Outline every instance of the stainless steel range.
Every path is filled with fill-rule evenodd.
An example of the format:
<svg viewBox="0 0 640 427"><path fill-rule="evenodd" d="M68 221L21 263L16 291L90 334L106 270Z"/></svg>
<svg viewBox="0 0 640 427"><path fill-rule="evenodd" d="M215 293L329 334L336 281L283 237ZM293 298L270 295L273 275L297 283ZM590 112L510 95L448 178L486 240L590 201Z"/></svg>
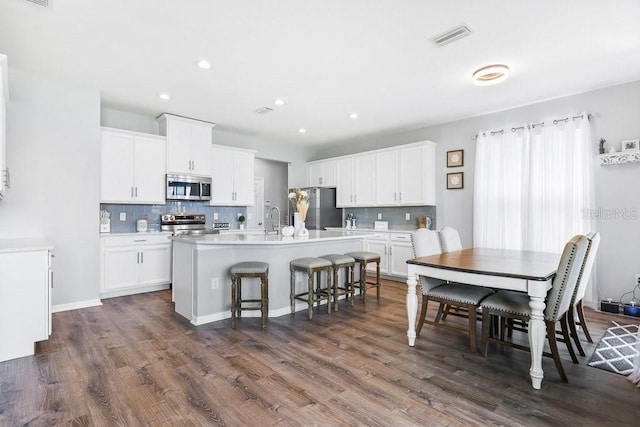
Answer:
<svg viewBox="0 0 640 427"><path fill-rule="evenodd" d="M188 214L184 213L180 214L176 213L177 214L163 214L161 217L161 231L169 231L176 235L191 235L214 234L218 234L220 229L206 229L206 216L203 214Z"/></svg>

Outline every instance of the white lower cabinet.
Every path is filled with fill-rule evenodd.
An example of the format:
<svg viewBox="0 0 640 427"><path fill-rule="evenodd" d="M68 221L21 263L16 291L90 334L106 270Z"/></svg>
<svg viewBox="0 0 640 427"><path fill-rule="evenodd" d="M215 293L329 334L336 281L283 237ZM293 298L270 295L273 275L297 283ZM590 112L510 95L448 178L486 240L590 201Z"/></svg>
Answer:
<svg viewBox="0 0 640 427"><path fill-rule="evenodd" d="M406 261L413 258L413 251L411 241L411 233L393 232L379 232L373 237L367 239L368 250L379 254L381 258L380 269L381 274L407 279L406 278L408 271ZM376 264L372 263L367 266L368 273L375 273Z"/></svg>
<svg viewBox="0 0 640 427"><path fill-rule="evenodd" d="M6 250L0 251L0 362L34 354L35 342L47 340L51 333L51 288L52 284L51 261L51 252L47 249L27 250L21 248L15 251Z"/></svg>
<svg viewBox="0 0 640 427"><path fill-rule="evenodd" d="M101 283L101 298L105 298L166 289L171 282L171 242L168 234L146 234L101 236L101 261L102 266Z"/></svg>

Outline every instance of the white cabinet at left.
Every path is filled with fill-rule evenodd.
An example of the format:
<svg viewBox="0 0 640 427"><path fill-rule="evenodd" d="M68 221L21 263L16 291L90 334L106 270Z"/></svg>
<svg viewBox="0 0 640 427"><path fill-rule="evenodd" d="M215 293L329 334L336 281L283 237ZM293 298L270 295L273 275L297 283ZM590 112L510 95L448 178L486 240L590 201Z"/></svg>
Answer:
<svg viewBox="0 0 640 427"><path fill-rule="evenodd" d="M0 239L0 362L16 358L33 355L36 342L48 339L51 333L51 289L53 282L51 266L51 252L53 248L49 242L39 239Z"/></svg>
<svg viewBox="0 0 640 427"><path fill-rule="evenodd" d="M0 54L0 199L3 198L10 184L10 179L9 170L6 163L6 104L9 100L8 83L7 56Z"/></svg>
<svg viewBox="0 0 640 427"><path fill-rule="evenodd" d="M165 204L165 171L166 143L164 137L103 127L101 135L101 194L100 198L103 203Z"/></svg>
<svg viewBox="0 0 640 427"><path fill-rule="evenodd" d="M123 234L105 235L100 236L101 248L101 277L100 298L106 298L168 289L171 282L171 246L170 233L124 233Z"/></svg>

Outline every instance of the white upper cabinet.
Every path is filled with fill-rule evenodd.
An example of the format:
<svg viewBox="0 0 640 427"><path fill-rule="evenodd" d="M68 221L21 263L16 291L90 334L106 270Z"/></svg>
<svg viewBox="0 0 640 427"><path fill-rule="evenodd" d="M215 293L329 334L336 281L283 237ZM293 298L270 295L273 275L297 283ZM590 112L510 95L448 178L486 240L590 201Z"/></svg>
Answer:
<svg viewBox="0 0 640 427"><path fill-rule="evenodd" d="M403 205L407 206L424 205L435 205L435 144L418 143L378 152L376 156L376 206L392 206Z"/></svg>
<svg viewBox="0 0 640 427"><path fill-rule="evenodd" d="M375 157L370 154L340 158L336 162L336 203L337 207L373 206L375 197L374 186L375 188L374 169Z"/></svg>
<svg viewBox="0 0 640 427"><path fill-rule="evenodd" d="M211 172L211 158L210 153L212 142L212 131L215 124L172 115L164 113L159 118L161 133L166 136L167 145L166 156L166 173L173 173L210 176Z"/></svg>
<svg viewBox="0 0 640 427"><path fill-rule="evenodd" d="M210 205L215 206L254 206L254 166L255 152L250 150L237 149L230 147L214 145L211 151L211 159L212 167L211 171L212 183L211 198Z"/></svg>
<svg viewBox="0 0 640 427"><path fill-rule="evenodd" d="M103 203L165 204L165 156L166 150L165 139L159 136L108 128L102 128L101 139L101 191L100 198Z"/></svg>
<svg viewBox="0 0 640 427"><path fill-rule="evenodd" d="M6 163L6 104L9 100L8 83L7 56L0 54L0 199L3 198L10 184L9 170Z"/></svg>
<svg viewBox="0 0 640 427"><path fill-rule="evenodd" d="M336 186L336 203L338 207L412 206L435 205L435 153L436 143L427 141L394 147L307 163L308 186ZM331 176L331 170L335 170L335 185L325 177Z"/></svg>
<svg viewBox="0 0 640 427"><path fill-rule="evenodd" d="M330 160L328 161L320 161L307 163L307 185L310 187L336 187L336 160Z"/></svg>

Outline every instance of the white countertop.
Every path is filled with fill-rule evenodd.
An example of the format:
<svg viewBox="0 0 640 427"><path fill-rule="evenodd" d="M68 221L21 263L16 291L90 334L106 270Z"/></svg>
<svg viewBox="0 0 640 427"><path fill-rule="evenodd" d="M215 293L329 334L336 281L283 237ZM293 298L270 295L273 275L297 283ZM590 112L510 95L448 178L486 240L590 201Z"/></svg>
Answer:
<svg viewBox="0 0 640 427"><path fill-rule="evenodd" d="M326 227L326 230L331 231L358 231L368 233L376 232L377 233L406 233L410 234L416 231L418 229L409 229L405 230L397 229L385 229L363 228L359 227L355 229L349 229L337 227Z"/></svg>
<svg viewBox="0 0 640 427"><path fill-rule="evenodd" d="M200 245L270 245L293 244L302 244L311 242L360 239L370 237L370 233L364 233L356 231L329 231L309 230L309 237L304 238L285 236L273 234L268 235L247 233L214 234L195 236L174 236L170 238L174 241L192 243Z"/></svg>
<svg viewBox="0 0 640 427"><path fill-rule="evenodd" d="M12 239L0 239L0 253L23 252L29 251L52 250L54 247L51 242L43 238L14 238Z"/></svg>

